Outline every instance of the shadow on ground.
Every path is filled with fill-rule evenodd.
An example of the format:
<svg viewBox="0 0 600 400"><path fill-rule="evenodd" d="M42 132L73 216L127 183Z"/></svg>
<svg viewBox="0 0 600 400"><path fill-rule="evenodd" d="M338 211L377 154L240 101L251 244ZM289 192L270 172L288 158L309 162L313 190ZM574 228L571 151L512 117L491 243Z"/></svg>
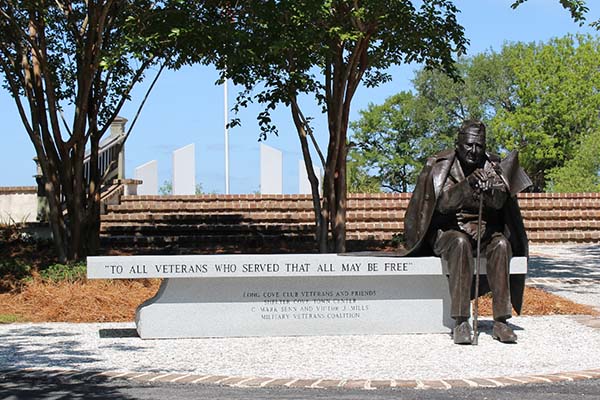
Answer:
<svg viewBox="0 0 600 400"><path fill-rule="evenodd" d="M587 279L592 278L600 280L600 244L591 244L589 245L580 245L569 247L564 247L564 252L549 255L542 250L538 252L533 251L529 258L528 269L528 277L537 278L558 278Z"/></svg>
<svg viewBox="0 0 600 400"><path fill-rule="evenodd" d="M3 362L5 367L22 368L35 367L41 365L52 365L58 368L71 368L99 361L89 352L81 349L81 343L74 338L74 333L36 326L24 326L16 325L4 334L0 346L0 358ZM32 337L35 341L44 344L44 338L48 338L49 345L40 346L33 351L31 347ZM49 339L60 338L58 341Z"/></svg>
<svg viewBox="0 0 600 400"><path fill-rule="evenodd" d="M131 385L122 386L125 382L120 383L116 381L109 382L106 378L101 378L87 379L83 380L72 378L51 377L47 378L39 376L35 374L29 375L17 372L15 373L0 373L0 399L132 399L136 398L122 392Z"/></svg>
<svg viewBox="0 0 600 400"><path fill-rule="evenodd" d="M100 338L139 338L139 335L136 329L130 328L116 328L112 329L100 329L99 334Z"/></svg>

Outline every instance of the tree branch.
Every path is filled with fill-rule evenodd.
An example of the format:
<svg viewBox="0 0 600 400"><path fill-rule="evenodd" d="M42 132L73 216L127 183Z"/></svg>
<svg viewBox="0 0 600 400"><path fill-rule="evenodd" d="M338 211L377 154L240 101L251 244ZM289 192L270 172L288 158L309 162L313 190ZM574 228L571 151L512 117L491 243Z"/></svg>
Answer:
<svg viewBox="0 0 600 400"><path fill-rule="evenodd" d="M127 89L123 94L120 99L117 105L107 120L107 121L102 129L100 129L100 135L102 136L106 131L110 125L108 121L113 121L117 116L128 97L135 84L139 82L141 77L143 73L154 60L154 56L143 62L134 75ZM152 86L149 90L154 86ZM161 71L162 73L162 66Z"/></svg>
<svg viewBox="0 0 600 400"><path fill-rule="evenodd" d="M165 67L165 63L163 63L148 89L137 111L130 125L123 141L123 143L125 142L131 133L144 106L146 102L158 79L162 73Z"/></svg>
<svg viewBox="0 0 600 400"><path fill-rule="evenodd" d="M12 95L14 99L21 119L30 137L34 135L34 132L30 123L27 117L26 113L19 95L17 84L12 77L10 73L11 71L9 67L6 63L4 59L0 58L0 65L4 71L5 78L10 88ZM12 63L10 64L16 65Z"/></svg>

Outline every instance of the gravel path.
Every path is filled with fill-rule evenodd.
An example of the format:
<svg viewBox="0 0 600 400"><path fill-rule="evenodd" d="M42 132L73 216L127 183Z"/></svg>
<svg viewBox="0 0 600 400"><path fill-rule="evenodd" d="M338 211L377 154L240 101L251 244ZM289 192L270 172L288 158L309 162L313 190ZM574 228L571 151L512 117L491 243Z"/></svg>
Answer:
<svg viewBox="0 0 600 400"><path fill-rule="evenodd" d="M131 335L134 324L16 324L0 326L0 334L3 338L0 348L0 366L21 368L40 367L91 370L161 372L287 378L374 379L443 379L553 373L597 368L600 357L600 330L583 326L569 317L556 316L552 317L518 317L511 320L519 337L519 343L515 345L502 344L490 338L490 322L483 321L483 329L478 346L456 346L447 334L355 336L340 336L150 340L143 341Z"/></svg>
<svg viewBox="0 0 600 400"><path fill-rule="evenodd" d="M600 245L564 245L562 246L535 246L531 248L528 277L535 278L542 278L548 282L541 285L545 290L579 303L596 307L600 312Z"/></svg>
<svg viewBox="0 0 600 400"><path fill-rule="evenodd" d="M519 337L517 345L502 344L491 339L491 320L482 320L479 346L458 346L453 344L449 334L235 338L159 340L142 340L137 337L133 323L75 324L56 323L0 325L0 368L58 368L82 370L161 372L257 377L322 379L449 379L547 374L600 368L600 330L577 322L577 318L566 316L543 317L515 317L510 321ZM565 297L600 308L600 246L536 246L531 249L530 277L547 279L550 283L543 286Z"/></svg>

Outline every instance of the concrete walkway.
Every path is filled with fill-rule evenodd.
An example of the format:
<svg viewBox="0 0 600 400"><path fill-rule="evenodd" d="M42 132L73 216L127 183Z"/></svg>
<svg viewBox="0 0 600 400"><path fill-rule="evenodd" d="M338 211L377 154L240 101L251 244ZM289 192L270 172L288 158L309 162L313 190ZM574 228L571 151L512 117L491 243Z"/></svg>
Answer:
<svg viewBox="0 0 600 400"><path fill-rule="evenodd" d="M137 337L133 323L117 324L18 324L0 325L0 372L46 376L50 374L70 376L106 376L139 380L190 383L211 383L241 386L337 387L370 389L384 387L443 388L466 386L498 386L540 382L549 382L596 378L600 376L600 318L586 316L548 316L544 317L515 317L510 321L520 339L516 345L501 344L491 338L492 321L484 319L480 325L482 330L478 346L458 346L453 344L449 334L337 336L155 340L143 341ZM600 245L581 245L577 246L536 246L531 249L528 283L539 286L580 303L600 309Z"/></svg>

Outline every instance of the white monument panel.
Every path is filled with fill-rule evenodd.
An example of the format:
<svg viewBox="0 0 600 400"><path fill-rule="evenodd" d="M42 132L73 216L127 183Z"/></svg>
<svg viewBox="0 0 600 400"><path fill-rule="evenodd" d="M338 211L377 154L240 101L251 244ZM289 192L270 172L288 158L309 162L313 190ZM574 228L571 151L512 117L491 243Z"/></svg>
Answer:
<svg viewBox="0 0 600 400"><path fill-rule="evenodd" d="M261 143L260 146L260 190L261 194L283 194L282 173L282 152L276 149Z"/></svg>
<svg viewBox="0 0 600 400"><path fill-rule="evenodd" d="M303 160L299 160L299 194L311 194L312 192L310 183L306 169L305 164ZM321 194L322 190L323 173L322 169L317 166L313 165L313 169L318 179L319 183L319 191Z"/></svg>
<svg viewBox="0 0 600 400"><path fill-rule="evenodd" d="M138 195L158 195L158 163L155 159L136 168L134 172L135 179L143 181L142 184L138 186L137 191Z"/></svg>
<svg viewBox="0 0 600 400"><path fill-rule="evenodd" d="M191 195L195 194L195 148L194 144L190 144L178 149L173 152L172 189L174 195Z"/></svg>

